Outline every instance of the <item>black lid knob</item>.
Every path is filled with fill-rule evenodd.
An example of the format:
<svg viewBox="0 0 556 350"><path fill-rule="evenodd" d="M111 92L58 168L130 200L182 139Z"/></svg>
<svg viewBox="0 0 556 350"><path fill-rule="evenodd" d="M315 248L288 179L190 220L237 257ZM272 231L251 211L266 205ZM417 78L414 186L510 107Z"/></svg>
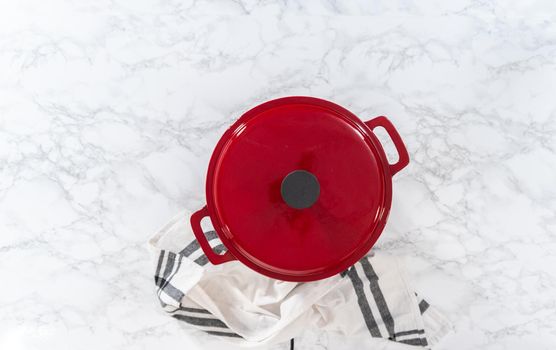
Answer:
<svg viewBox="0 0 556 350"><path fill-rule="evenodd" d="M320 185L316 177L311 173L305 170L295 170L288 174L283 180L281 184L281 194L283 199L286 203L289 206L296 209L303 209L311 207L317 200L320 194Z"/></svg>

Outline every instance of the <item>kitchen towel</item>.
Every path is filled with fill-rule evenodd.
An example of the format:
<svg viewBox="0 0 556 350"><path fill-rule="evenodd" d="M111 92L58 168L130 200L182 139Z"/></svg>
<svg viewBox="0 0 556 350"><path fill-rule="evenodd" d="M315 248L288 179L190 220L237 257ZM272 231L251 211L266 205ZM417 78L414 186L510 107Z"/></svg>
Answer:
<svg viewBox="0 0 556 350"><path fill-rule="evenodd" d="M235 343L246 346L279 343L299 335L305 328L313 326L347 336L364 335L373 340L384 339L408 345L430 348L452 328L447 319L438 311L417 295L409 285L405 271L396 258L382 253L370 253L353 266L340 274L323 280L311 282L289 282L272 279L253 271L236 261L214 266L208 261L194 236L189 223L190 212L182 212L160 230L149 242L155 256L155 277L156 293L163 308L168 314L192 327ZM208 231L206 235L213 250L219 253L225 252L225 248L214 231Z"/></svg>

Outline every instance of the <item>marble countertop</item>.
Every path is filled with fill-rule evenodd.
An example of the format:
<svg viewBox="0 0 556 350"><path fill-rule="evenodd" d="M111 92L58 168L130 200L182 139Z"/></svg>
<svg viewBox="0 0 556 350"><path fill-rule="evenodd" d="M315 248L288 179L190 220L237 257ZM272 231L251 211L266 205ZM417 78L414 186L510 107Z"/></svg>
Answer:
<svg viewBox="0 0 556 350"><path fill-rule="evenodd" d="M235 1L47 1L30 0L0 2L0 279L0 349L158 349L181 346L188 349L232 349L201 333L189 331L160 311L155 297L147 238L182 208L196 209L204 203L204 178L209 157L222 132L247 109L265 100L288 95L311 95L335 101L365 119L386 114L398 128L410 152L411 165L395 177L393 206L388 225L376 248L403 257L419 292L447 314L456 329L436 349L553 349L556 345L556 9L555 1ZM357 341L309 329L297 340L298 349L359 349ZM287 344L277 344L272 350L287 349Z"/></svg>

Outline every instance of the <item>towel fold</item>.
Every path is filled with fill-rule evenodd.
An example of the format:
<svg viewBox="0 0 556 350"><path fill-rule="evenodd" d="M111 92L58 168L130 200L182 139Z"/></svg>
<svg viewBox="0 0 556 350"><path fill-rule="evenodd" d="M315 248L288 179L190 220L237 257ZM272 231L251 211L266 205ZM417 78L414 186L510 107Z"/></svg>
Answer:
<svg viewBox="0 0 556 350"><path fill-rule="evenodd" d="M215 266L210 263L193 235L189 223L190 212L183 212L175 217L149 241L156 257L155 282L157 295L164 310L175 318L197 329L241 345L258 345L279 343L299 335L306 328L312 326L349 336L354 335L366 335L372 339L381 338L412 346L431 347L443 337L451 328L447 319L438 311L417 295L410 286L404 269L396 258L382 253L370 253L354 265L340 274L323 280L311 282L289 282L272 279L251 270L237 261ZM222 254L226 249L213 230L205 233L213 250Z"/></svg>

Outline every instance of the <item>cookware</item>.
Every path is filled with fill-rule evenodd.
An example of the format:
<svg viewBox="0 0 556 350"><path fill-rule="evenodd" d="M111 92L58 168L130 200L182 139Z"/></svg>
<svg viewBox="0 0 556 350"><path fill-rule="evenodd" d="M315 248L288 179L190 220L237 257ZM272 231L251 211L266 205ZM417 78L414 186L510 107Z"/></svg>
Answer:
<svg viewBox="0 0 556 350"><path fill-rule="evenodd" d="M325 278L345 270L359 260L374 244L384 228L391 204L392 194L392 176L408 165L409 156L400 136L388 119L382 116L363 122L345 108L325 100L309 97L286 97L264 103L246 112L221 137L210 159L206 181L206 195L207 205L191 216L192 229L201 247L212 264L222 264L236 259L252 269L273 278L289 281L310 281ZM391 138L400 158L395 164L389 164L381 144L372 131L377 127L383 127ZM205 217L209 217L218 236L228 250L223 254L214 253L199 223Z"/></svg>

